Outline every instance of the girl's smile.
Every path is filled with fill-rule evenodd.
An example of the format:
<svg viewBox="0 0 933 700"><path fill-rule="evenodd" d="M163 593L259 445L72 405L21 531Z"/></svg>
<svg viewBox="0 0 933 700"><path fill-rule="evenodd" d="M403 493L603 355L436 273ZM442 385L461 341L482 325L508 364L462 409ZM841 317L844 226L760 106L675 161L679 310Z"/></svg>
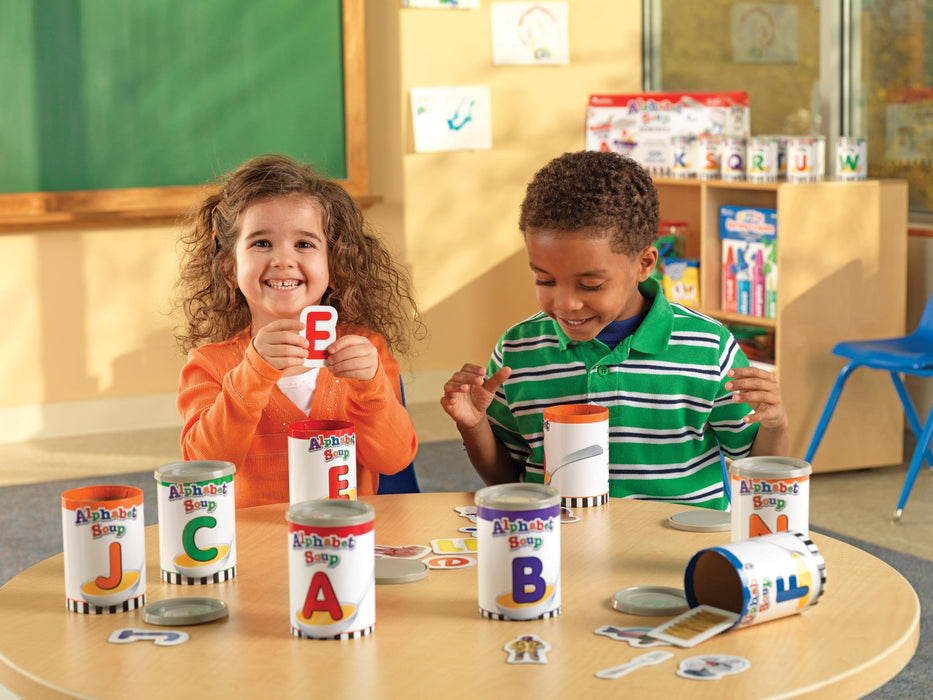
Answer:
<svg viewBox="0 0 933 700"><path fill-rule="evenodd" d="M295 194L261 200L247 208L242 216L241 229L236 248L236 267L235 284L242 292L250 309L253 333L272 321L286 318L297 319L304 306L319 305L329 285L329 274L326 237L323 228L322 210L315 200L307 196Z"/></svg>

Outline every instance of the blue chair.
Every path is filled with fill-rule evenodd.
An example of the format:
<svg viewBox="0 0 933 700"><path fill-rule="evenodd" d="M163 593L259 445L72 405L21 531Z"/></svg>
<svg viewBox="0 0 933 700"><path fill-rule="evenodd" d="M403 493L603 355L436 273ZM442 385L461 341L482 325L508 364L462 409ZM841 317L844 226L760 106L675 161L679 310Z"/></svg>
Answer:
<svg viewBox="0 0 933 700"><path fill-rule="evenodd" d="M856 368L865 367L888 372L903 406L906 417L917 441L902 491L893 516L894 521L900 520L907 500L924 460L933 468L933 455L930 450L930 444L933 437L933 410L922 427L917 413L904 385L901 374L923 377L933 376L933 295L930 296L916 330L907 336L875 340L840 342L833 348L832 353L850 360L842 369L837 377L817 426L805 457L806 462L812 461L841 394L844 383Z"/></svg>
<svg viewBox="0 0 933 700"><path fill-rule="evenodd" d="M391 475L380 475L377 491L377 495L409 493L420 493L420 489L417 478L414 466L414 461L398 473ZM403 407L405 404L405 398L404 387L400 379L400 390Z"/></svg>

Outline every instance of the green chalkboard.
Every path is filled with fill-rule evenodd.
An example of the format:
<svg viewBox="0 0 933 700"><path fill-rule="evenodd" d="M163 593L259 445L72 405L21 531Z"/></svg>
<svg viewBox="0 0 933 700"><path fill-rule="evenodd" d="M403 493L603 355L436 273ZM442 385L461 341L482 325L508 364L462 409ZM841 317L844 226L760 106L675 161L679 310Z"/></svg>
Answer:
<svg viewBox="0 0 933 700"><path fill-rule="evenodd" d="M343 3L339 0L2 0L0 7L0 192L15 193L199 185L219 176L250 157L265 153L284 153L311 164L333 179L348 177L344 72Z"/></svg>

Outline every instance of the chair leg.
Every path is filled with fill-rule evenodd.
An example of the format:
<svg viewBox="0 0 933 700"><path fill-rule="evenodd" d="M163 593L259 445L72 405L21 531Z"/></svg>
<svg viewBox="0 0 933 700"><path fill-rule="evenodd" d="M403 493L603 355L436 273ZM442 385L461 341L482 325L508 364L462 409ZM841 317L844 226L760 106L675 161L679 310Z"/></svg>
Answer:
<svg viewBox="0 0 933 700"><path fill-rule="evenodd" d="M919 418L911 399L899 374L895 372L890 372L891 378L902 404L911 429L919 445L922 428ZM933 468L933 456L928 445L924 452L924 456L929 467Z"/></svg>
<svg viewBox="0 0 933 700"><path fill-rule="evenodd" d="M931 411L921 434L918 438L918 442L913 454L908 471L893 518L895 522L900 520L905 506L925 457L925 453L929 453L929 446L933 437L933 411Z"/></svg>
<svg viewBox="0 0 933 700"><path fill-rule="evenodd" d="M849 362L838 374L828 399L815 430L804 459L806 462L811 463L837 404L844 384L853 370L861 365L854 362Z"/></svg>

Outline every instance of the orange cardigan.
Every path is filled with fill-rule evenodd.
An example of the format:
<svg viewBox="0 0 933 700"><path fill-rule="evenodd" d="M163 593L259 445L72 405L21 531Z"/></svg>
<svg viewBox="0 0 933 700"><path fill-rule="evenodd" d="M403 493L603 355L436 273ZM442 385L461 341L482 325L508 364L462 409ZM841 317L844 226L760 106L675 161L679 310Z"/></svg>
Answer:
<svg viewBox="0 0 933 700"><path fill-rule="evenodd" d="M236 465L235 488L237 508L289 501L287 425L310 418L349 421L355 424L357 455L357 490L360 495L375 494L380 474L394 474L411 463L418 447L413 424L401 402L398 365L381 335L370 331L338 326L338 335L353 333L366 336L377 348L380 364L372 381L335 378L325 367L320 370L313 394L311 414L305 415L275 385L284 372L269 365L254 348L248 330L225 342L205 345L191 350L180 378L177 406L184 422L180 445L185 460L224 460Z"/></svg>

